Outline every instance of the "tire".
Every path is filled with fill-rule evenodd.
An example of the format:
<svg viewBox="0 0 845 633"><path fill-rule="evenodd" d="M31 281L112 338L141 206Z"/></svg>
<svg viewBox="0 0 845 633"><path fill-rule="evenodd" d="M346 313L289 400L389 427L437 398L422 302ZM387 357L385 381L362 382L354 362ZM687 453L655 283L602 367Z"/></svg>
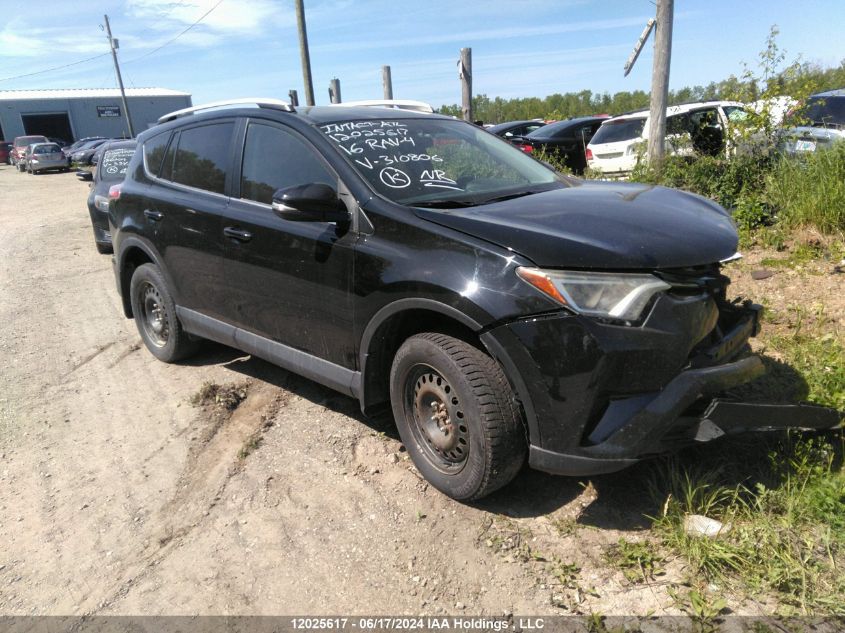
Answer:
<svg viewBox="0 0 845 633"><path fill-rule="evenodd" d="M196 352L199 346L197 341L191 340L178 321L174 302L160 269L155 264L143 264L134 271L130 284L130 299L135 322L145 346L155 357L164 362L171 363L185 358Z"/></svg>
<svg viewBox="0 0 845 633"><path fill-rule="evenodd" d="M391 404L401 438L414 464L428 482L443 493L460 502L479 499L508 484L524 465L527 447L525 429L518 404L503 371L496 361L465 341L437 333L424 333L409 337L394 356L390 377Z"/></svg>

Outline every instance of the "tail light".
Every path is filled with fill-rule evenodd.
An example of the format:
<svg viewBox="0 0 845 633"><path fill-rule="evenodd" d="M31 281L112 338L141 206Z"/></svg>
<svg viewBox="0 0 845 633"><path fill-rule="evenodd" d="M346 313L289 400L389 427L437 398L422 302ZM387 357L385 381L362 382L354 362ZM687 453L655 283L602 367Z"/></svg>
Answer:
<svg viewBox="0 0 845 633"><path fill-rule="evenodd" d="M586 148L585 152L585 156L587 161L593 160L594 158L593 154L590 148Z"/></svg>
<svg viewBox="0 0 845 633"><path fill-rule="evenodd" d="M113 185L109 188L108 196L109 200L119 200L121 193L122 185L121 183Z"/></svg>
<svg viewBox="0 0 845 633"><path fill-rule="evenodd" d="M524 144L519 146L520 149L524 152L528 153L532 153L534 149L531 145Z"/></svg>

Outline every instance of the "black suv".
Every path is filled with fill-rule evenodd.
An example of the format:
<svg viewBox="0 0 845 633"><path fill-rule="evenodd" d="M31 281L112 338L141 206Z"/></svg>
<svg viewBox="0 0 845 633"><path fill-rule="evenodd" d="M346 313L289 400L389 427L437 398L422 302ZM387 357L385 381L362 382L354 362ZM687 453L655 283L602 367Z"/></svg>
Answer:
<svg viewBox="0 0 845 633"><path fill-rule="evenodd" d="M508 483L525 463L553 473L584 475L618 470L652 454L753 426L747 407L738 416L735 403L712 400L710 395L758 376L764 369L757 356L740 356L757 327L757 306L727 301L719 263L734 256L738 239L729 213L709 200L683 192L636 184L580 181L562 176L478 127L442 116L382 108L330 107L294 108L277 100L189 108L166 116L140 136L123 185L112 187L109 216L116 278L126 317L134 317L145 346L159 359L171 363L195 351L200 339L211 339L248 352L358 399L365 414L391 406L402 439L417 468L438 489L459 500L476 499ZM788 425L766 408L760 426ZM815 425L837 423L821 416Z"/></svg>

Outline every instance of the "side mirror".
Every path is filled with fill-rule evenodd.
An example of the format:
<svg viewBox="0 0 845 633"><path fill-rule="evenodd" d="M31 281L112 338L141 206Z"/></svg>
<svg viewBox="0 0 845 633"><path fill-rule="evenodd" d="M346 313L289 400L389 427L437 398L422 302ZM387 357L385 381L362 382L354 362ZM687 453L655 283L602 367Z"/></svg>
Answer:
<svg viewBox="0 0 845 633"><path fill-rule="evenodd" d="M339 199L337 191L329 185L322 183L312 183L279 189L274 194L272 200L272 210L282 218L291 221L320 222L343 222L349 220L349 213L343 202Z"/></svg>
<svg viewBox="0 0 845 633"><path fill-rule="evenodd" d="M82 181L93 181L93 173L90 171L84 170L80 170L76 172L77 177Z"/></svg>

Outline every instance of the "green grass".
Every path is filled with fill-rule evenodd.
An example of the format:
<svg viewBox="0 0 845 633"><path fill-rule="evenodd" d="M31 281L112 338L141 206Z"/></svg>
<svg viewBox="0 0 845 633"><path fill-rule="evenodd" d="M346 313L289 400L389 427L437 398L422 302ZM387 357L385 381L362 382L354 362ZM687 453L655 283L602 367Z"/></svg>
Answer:
<svg viewBox="0 0 845 633"><path fill-rule="evenodd" d="M824 233L835 233L845 231L845 143L839 142L829 149L794 158L785 158L776 162L767 179L766 193L773 206L778 209L779 222L789 228L812 226Z"/></svg>
<svg viewBox="0 0 845 633"><path fill-rule="evenodd" d="M845 575L842 570L845 563L845 475L841 463L843 443L841 435L833 438L801 439L790 435L771 451L765 460L745 460L739 484L735 465L717 458L716 463L690 465L671 460L655 473L651 491L663 500L663 512L654 520L654 530L664 545L684 557L690 564L690 579L705 586L714 583L724 590L739 591L750 597L763 593L777 596L784 613L845 615ZM684 518L689 514L703 514L729 525L730 529L715 539L688 535L683 528Z"/></svg>
<svg viewBox="0 0 845 633"><path fill-rule="evenodd" d="M646 583L654 579L654 577L663 573L661 566L664 559L651 542L631 542L621 537L616 544L610 547L606 553L608 562L621 570L628 581L635 584L640 583Z"/></svg>

